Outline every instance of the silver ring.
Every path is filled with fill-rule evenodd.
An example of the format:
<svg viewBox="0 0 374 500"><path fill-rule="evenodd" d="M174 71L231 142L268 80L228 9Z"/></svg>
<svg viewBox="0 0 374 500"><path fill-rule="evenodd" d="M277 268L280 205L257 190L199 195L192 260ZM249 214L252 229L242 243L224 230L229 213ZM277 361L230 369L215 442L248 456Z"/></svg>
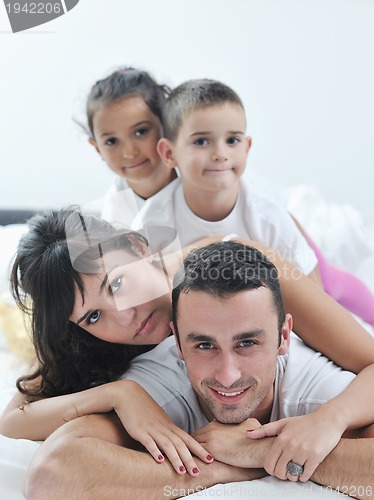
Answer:
<svg viewBox="0 0 374 500"><path fill-rule="evenodd" d="M289 461L287 465L287 470L291 476L297 477L301 476L304 471L304 467L293 462L294 461Z"/></svg>

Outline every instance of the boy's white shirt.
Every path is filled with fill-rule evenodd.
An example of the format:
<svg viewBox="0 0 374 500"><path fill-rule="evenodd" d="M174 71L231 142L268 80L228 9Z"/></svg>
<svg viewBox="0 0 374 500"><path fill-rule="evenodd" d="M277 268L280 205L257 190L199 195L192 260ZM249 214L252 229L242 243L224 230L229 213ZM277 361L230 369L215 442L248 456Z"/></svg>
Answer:
<svg viewBox="0 0 374 500"><path fill-rule="evenodd" d="M236 204L231 213L223 220L214 222L206 221L198 217L190 210L185 201L181 179L177 178L152 197L145 201L131 224L132 229L141 229L148 226L170 226L177 230L182 247L208 236L224 236L228 234L235 233L240 237L246 238L263 243L299 268L305 274L309 274L318 263L315 255L295 225L286 208L284 201L275 188L255 176L246 176L241 177L239 184L239 192Z"/></svg>

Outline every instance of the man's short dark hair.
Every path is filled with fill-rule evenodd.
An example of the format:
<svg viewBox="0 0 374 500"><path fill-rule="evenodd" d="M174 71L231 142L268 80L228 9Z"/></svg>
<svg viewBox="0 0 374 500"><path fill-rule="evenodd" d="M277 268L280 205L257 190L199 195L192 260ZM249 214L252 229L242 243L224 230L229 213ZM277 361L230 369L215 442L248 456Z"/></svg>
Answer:
<svg viewBox="0 0 374 500"><path fill-rule="evenodd" d="M191 251L185 260L183 267L175 274L172 296L172 318L176 333L178 342L180 344L179 334L177 326L177 319L179 298L181 293L187 293L191 290L204 292L208 294L222 298L228 297L237 292L265 287L269 289L272 295L274 308L278 317L279 336L285 319L284 306L278 278L278 272L274 264L257 249L234 241L214 243L202 248Z"/></svg>

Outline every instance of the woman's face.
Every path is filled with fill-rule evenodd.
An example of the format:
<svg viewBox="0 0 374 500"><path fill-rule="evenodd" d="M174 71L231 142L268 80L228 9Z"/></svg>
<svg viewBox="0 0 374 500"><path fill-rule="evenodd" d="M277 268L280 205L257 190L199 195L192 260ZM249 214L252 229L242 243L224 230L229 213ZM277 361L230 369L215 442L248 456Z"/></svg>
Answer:
<svg viewBox="0 0 374 500"><path fill-rule="evenodd" d="M84 285L84 300L77 287L74 309L69 319L96 337L109 342L138 345L147 344L158 344L168 336L171 317L171 287L170 280L157 267L152 264L152 256L140 258L123 250L114 250L104 255L101 270L94 274L81 274Z"/></svg>

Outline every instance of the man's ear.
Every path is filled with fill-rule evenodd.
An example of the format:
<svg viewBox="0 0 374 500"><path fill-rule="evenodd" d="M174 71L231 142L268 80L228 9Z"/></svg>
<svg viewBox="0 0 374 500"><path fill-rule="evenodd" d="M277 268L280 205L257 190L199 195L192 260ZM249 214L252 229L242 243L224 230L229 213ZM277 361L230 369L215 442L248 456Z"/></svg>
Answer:
<svg viewBox="0 0 374 500"><path fill-rule="evenodd" d="M185 360L184 359L182 352L180 348L180 346L176 333L175 327L173 322L170 322L169 325L172 332L174 336L175 341L178 351L179 357L181 360Z"/></svg>
<svg viewBox="0 0 374 500"><path fill-rule="evenodd" d="M93 138L89 138L88 140L89 144L93 146L99 155L102 156L100 152L94 139Z"/></svg>
<svg viewBox="0 0 374 500"><path fill-rule="evenodd" d="M278 355L282 355L287 353L289 348L290 342L290 336L292 329L292 317L290 314L286 314L285 320L282 327L281 336L281 340L280 345L278 349Z"/></svg>
<svg viewBox="0 0 374 500"><path fill-rule="evenodd" d="M160 157L162 161L168 168L172 169L176 167L177 165L176 159L175 159L173 150L174 146L172 142L165 138L161 138L158 142L157 146L157 150Z"/></svg>
<svg viewBox="0 0 374 500"><path fill-rule="evenodd" d="M250 148L252 144L252 139L249 135L245 140L246 140L246 153L248 154Z"/></svg>

